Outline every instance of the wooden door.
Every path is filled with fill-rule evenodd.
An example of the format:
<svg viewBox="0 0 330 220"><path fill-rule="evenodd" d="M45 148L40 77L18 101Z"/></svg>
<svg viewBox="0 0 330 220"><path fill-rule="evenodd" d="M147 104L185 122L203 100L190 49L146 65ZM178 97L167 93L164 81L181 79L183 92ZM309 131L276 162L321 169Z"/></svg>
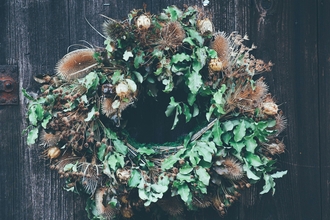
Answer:
<svg viewBox="0 0 330 220"><path fill-rule="evenodd" d="M216 29L228 32L236 31L249 35L250 41L259 46L254 55L265 60L272 60L275 64L273 71L265 75L270 88L288 119L288 127L285 132L284 141L288 150L278 161L281 168L288 170L288 174L277 182L275 196L259 194L262 186L258 184L242 194L241 200L228 210L228 215L222 219L257 220L330 219L330 125L330 33L329 29L330 17L330 2L323 0L314 1L288 0L211 0L207 8L213 15L213 19ZM54 67L58 59L64 55L70 45L87 43L97 46L103 46L103 39L87 24L86 19L99 31L103 20L101 14L117 19L123 19L132 8L143 8L143 3L147 3L147 9L153 13L157 13L167 6L174 4L181 8L183 4L192 5L202 5L202 0L164 0L160 1L144 0L93 0L1 0L0 5L0 65L11 65L17 69L19 88L26 88L30 93L37 92L38 86L33 80L33 76L54 73ZM40 149L37 145L29 147L26 143L26 138L21 131L26 127L24 98L20 95L18 104L10 105L0 105L0 219L66 219L88 219L84 209L86 198L63 190L64 182L56 172L48 170L49 162L39 158ZM194 219L221 219L212 209L199 215Z"/></svg>

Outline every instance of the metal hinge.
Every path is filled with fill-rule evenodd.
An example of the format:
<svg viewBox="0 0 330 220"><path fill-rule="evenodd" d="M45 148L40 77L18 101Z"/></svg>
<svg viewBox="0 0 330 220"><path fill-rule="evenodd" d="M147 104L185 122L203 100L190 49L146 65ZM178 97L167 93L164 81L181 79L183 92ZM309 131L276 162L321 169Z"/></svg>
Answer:
<svg viewBox="0 0 330 220"><path fill-rule="evenodd" d="M18 73L17 69L18 69L16 65L0 65L0 105L17 105L18 103L19 96L18 95Z"/></svg>

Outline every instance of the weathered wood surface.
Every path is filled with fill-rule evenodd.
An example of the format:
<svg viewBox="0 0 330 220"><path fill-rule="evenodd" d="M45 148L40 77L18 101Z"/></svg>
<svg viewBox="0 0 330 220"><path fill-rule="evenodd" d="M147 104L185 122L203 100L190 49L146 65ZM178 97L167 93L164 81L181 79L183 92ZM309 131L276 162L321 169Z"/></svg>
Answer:
<svg viewBox="0 0 330 220"><path fill-rule="evenodd" d="M228 210L228 214L224 219L251 220L330 219L330 134L330 57L330 33L328 28L330 21L330 2L323 0L314 1L282 0L211 0L207 8L213 15L214 24L218 30L229 32L234 31L248 34L251 42L257 43L256 56L266 60L271 60L276 64L272 72L265 75L271 91L275 96L288 119L288 127L285 132L284 141L287 146L287 152L278 159L280 167L289 171L285 177L277 181L277 190L274 196L268 195L259 195L261 184L243 193L241 200ZM0 5L0 65L17 65L19 70L20 87L36 93L38 86L33 80L34 75L52 73L57 60L65 54L68 46L75 44L83 44L82 39L95 46L103 46L103 39L87 24L85 17L96 29L101 30L102 14L118 19L123 19L132 8L141 8L144 2L148 5L147 9L153 13L159 13L165 6L175 4L180 7L184 4L201 5L201 1L185 0L165 0L159 1L141 0L86 0L82 1L74 0L1 0ZM20 134L26 125L24 117L25 111L24 99L20 96L20 105L12 106L0 106L0 219L64 219L86 219L84 198L62 190L64 183L55 172L48 170L48 162L39 158L40 148L37 146L27 147L25 137ZM197 215L192 219L222 219L211 209L204 213L204 217Z"/></svg>

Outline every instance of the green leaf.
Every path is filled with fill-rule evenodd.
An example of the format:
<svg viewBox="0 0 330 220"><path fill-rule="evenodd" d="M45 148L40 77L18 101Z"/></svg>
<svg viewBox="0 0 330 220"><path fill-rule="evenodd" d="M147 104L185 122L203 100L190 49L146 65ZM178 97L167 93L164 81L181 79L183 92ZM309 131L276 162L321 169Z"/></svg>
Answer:
<svg viewBox="0 0 330 220"><path fill-rule="evenodd" d="M131 187L136 187L140 184L142 176L141 178L141 176L140 172L138 170L134 169L132 169L131 174L131 176L129 180L128 181L128 186Z"/></svg>
<svg viewBox="0 0 330 220"><path fill-rule="evenodd" d="M135 71L133 71L133 72L139 83L142 83L143 81L143 77L139 72Z"/></svg>
<svg viewBox="0 0 330 220"><path fill-rule="evenodd" d="M100 161L103 161L104 159L105 154L104 156L107 146L106 144L102 143L98 150L98 151L97 155Z"/></svg>
<svg viewBox="0 0 330 220"><path fill-rule="evenodd" d="M232 137L232 133L227 132L223 134L222 137L223 142L228 145L230 140Z"/></svg>
<svg viewBox="0 0 330 220"><path fill-rule="evenodd" d="M209 110L206 114L206 117L207 121L210 121L211 115L212 117L213 112L216 108L216 107L214 104L210 106Z"/></svg>
<svg viewBox="0 0 330 220"><path fill-rule="evenodd" d="M193 171L193 167L192 167L188 164L186 163L184 166L179 169L179 173L186 175L187 174L191 173L192 169Z"/></svg>
<svg viewBox="0 0 330 220"><path fill-rule="evenodd" d="M130 51L128 51L126 50L123 55L123 59L126 61L128 61L130 57L134 57L133 53Z"/></svg>
<svg viewBox="0 0 330 220"><path fill-rule="evenodd" d="M165 114L168 118L170 116L179 104L178 102L175 102L174 97L170 97L170 102L165 112Z"/></svg>
<svg viewBox="0 0 330 220"><path fill-rule="evenodd" d="M189 105L191 106L195 103L196 99L196 94L188 93L188 97L187 100Z"/></svg>
<svg viewBox="0 0 330 220"><path fill-rule="evenodd" d="M262 166L263 164L259 156L249 152L246 152L245 157L248 163L249 164L255 167Z"/></svg>
<svg viewBox="0 0 330 220"><path fill-rule="evenodd" d="M182 149L180 150L175 154L168 157L164 160L161 166L162 170L167 170L172 168L175 163L179 160L181 155L186 151L186 149Z"/></svg>
<svg viewBox="0 0 330 220"><path fill-rule="evenodd" d="M246 133L246 129L244 120L241 120L241 121L234 130L233 132L234 134L234 140L237 142L241 141L245 135Z"/></svg>
<svg viewBox="0 0 330 220"><path fill-rule="evenodd" d="M117 139L116 139L112 141L114 142L113 143L116 150L116 152L120 153L124 155L126 155L128 151L128 149L126 145L121 141Z"/></svg>
<svg viewBox="0 0 330 220"><path fill-rule="evenodd" d="M198 48L195 50L195 54L196 54L198 58L198 62L200 63L201 67L201 68L205 66L207 57L206 50L204 47L202 48Z"/></svg>
<svg viewBox="0 0 330 220"><path fill-rule="evenodd" d="M35 100L32 96L28 94L26 90L25 90L23 87L22 92L24 96L25 97L31 101L35 101Z"/></svg>
<svg viewBox="0 0 330 220"><path fill-rule="evenodd" d="M152 148L142 147L140 148L138 148L137 151L138 152L141 154L143 154L150 155L155 153L155 152Z"/></svg>
<svg viewBox="0 0 330 220"><path fill-rule="evenodd" d="M96 111L95 110L96 107L94 106L89 113L88 112L87 118L84 119L84 121L89 122L87 121L91 121L94 116Z"/></svg>
<svg viewBox="0 0 330 220"><path fill-rule="evenodd" d="M197 171L195 171L199 178L198 177L199 181L201 181L204 185L208 186L209 184L210 176L208 172L207 172L205 168L200 167L195 170Z"/></svg>
<svg viewBox="0 0 330 220"><path fill-rule="evenodd" d="M193 178L192 177L190 174L186 174L178 173L176 177L176 179L181 181L182 182L192 182L196 180Z"/></svg>
<svg viewBox="0 0 330 220"><path fill-rule="evenodd" d="M255 148L258 146L256 141L253 136L251 137L247 137L243 138L246 140L244 142L246 146L246 150L252 153L253 153L255 152Z"/></svg>
<svg viewBox="0 0 330 220"><path fill-rule="evenodd" d="M187 85L190 90L192 94L197 94L198 91L202 85L203 84L202 77L199 73L200 72L196 72L194 71L189 74L188 75L188 85Z"/></svg>
<svg viewBox="0 0 330 220"><path fill-rule="evenodd" d="M194 104L193 107L193 112L192 117L195 117L199 115L199 109L197 104Z"/></svg>
<svg viewBox="0 0 330 220"><path fill-rule="evenodd" d="M190 112L189 106L183 103L183 112L186 117L186 123L187 123L191 120L192 116L192 114Z"/></svg>
<svg viewBox="0 0 330 220"><path fill-rule="evenodd" d="M187 184L186 183L182 184L182 185L178 187L178 193L183 201L187 203L192 200L192 196L189 188Z"/></svg>
<svg viewBox="0 0 330 220"><path fill-rule="evenodd" d="M171 63L175 64L181 62L186 61L190 61L191 59L191 57L185 53L179 53L174 55L173 54L171 61Z"/></svg>
<svg viewBox="0 0 330 220"><path fill-rule="evenodd" d="M243 167L243 169L246 173L248 178L254 180L260 180L260 176L259 178L255 173L252 172L247 164L244 164Z"/></svg>
<svg viewBox="0 0 330 220"><path fill-rule="evenodd" d="M99 82L99 78L96 72L92 71L94 72L91 72L86 76L83 78L78 80L79 82L80 83L85 86L88 91L88 92L93 91L95 91L98 87Z"/></svg>
<svg viewBox="0 0 330 220"><path fill-rule="evenodd" d="M240 154L242 150L245 146L246 145L242 142L236 142L232 140L228 142L230 143L230 145Z"/></svg>
<svg viewBox="0 0 330 220"><path fill-rule="evenodd" d="M145 54L144 53L142 50L138 50L140 51L137 51L137 53L134 59L134 67L137 69L145 62L144 59Z"/></svg>
<svg viewBox="0 0 330 220"><path fill-rule="evenodd" d="M217 58L218 56L217 57L217 53L214 49L211 49L207 50L207 51L210 58Z"/></svg>
<svg viewBox="0 0 330 220"><path fill-rule="evenodd" d="M176 108L176 112L174 117L174 121L171 129L172 131L176 126L179 120L178 116L182 113L181 106L178 105Z"/></svg>
<svg viewBox="0 0 330 220"><path fill-rule="evenodd" d="M212 129L212 134L214 143L218 146L222 146L222 143L221 136L223 133L223 132L221 128L219 120L217 120Z"/></svg>
<svg viewBox="0 0 330 220"><path fill-rule="evenodd" d="M188 37L184 39L183 42L183 43L187 43L191 45L192 46L196 46L196 43L194 42L192 37Z"/></svg>
<svg viewBox="0 0 330 220"><path fill-rule="evenodd" d="M231 121L226 121L222 123L223 127L225 131L229 131L233 130L234 126L234 123Z"/></svg>
<svg viewBox="0 0 330 220"><path fill-rule="evenodd" d="M37 127L33 128L33 129L29 131L27 138L27 144L30 145L35 144L35 142L38 137L39 130L38 127Z"/></svg>
<svg viewBox="0 0 330 220"><path fill-rule="evenodd" d="M119 81L123 79L123 75L122 75L120 70L116 70L113 74L111 78L112 80L112 84L115 84Z"/></svg>
<svg viewBox="0 0 330 220"><path fill-rule="evenodd" d="M271 177L276 178L281 178L288 173L286 172L288 171L277 171L277 172L271 175Z"/></svg>
<svg viewBox="0 0 330 220"><path fill-rule="evenodd" d="M271 188L272 190L273 188L273 195L275 192L275 183L273 179L270 175L266 174L264 174L265 185L263 187L263 191L259 193L261 194L264 194L269 192Z"/></svg>
<svg viewBox="0 0 330 220"><path fill-rule="evenodd" d="M180 10L175 6L169 6L165 9L164 10L165 12L169 14L172 21L178 20L178 18L182 17L183 12Z"/></svg>
<svg viewBox="0 0 330 220"><path fill-rule="evenodd" d="M204 39L203 38L196 30L190 29L188 31L190 37L191 37L196 40L196 41L198 44L198 46L202 47L204 43Z"/></svg>
<svg viewBox="0 0 330 220"><path fill-rule="evenodd" d="M124 158L124 156L116 152L115 152L107 158L108 165L109 165L111 169L115 171L116 170L118 169L116 168L122 167L120 168L124 167L125 163Z"/></svg>

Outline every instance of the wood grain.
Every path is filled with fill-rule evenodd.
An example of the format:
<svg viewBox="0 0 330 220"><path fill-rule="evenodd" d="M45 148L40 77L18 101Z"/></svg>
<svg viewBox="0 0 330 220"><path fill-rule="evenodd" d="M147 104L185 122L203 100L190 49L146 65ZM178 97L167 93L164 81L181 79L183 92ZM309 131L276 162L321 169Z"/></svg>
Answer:
<svg viewBox="0 0 330 220"><path fill-rule="evenodd" d="M187 214L186 219L262 220L321 219L330 219L330 186L330 147L330 113L330 74L330 33L328 28L330 20L330 2L323 0L314 1L284 0L211 0L209 6L204 9L213 15L214 24L217 30L229 32L236 31L242 34L248 34L251 42L257 44L258 48L255 52L255 57L276 63L272 72L265 74L271 92L276 98L288 119L288 127L283 136L287 149L286 154L278 158L280 168L289 172L284 178L277 181L275 196L258 194L262 189L262 183L244 192L240 201L228 209L228 215L222 218L211 208L194 214ZM174 4L181 8L185 5L201 5L201 1L193 0L165 0L159 1L143 0L87 0L83 1L73 0L60 1L50 0L2 0L0 4L0 64L18 65L21 88L25 88L30 92L37 92L38 86L33 80L34 75L53 74L56 62L66 53L69 46L77 44L95 47L103 45L103 39L86 21L100 31L103 20L101 14L117 19L125 19L130 9L143 7L143 3L147 3L147 10L157 14L166 6ZM86 198L62 190L65 181L48 168L49 162L38 158L42 149L37 146L27 146L26 137L21 135L21 131L27 126L25 120L25 100L20 96L20 106L0 106L0 207L1 219L73 219L79 220L88 219L84 209ZM163 141L163 131L157 130L166 119L154 121L148 134L159 141ZM148 213L134 219L152 219Z"/></svg>

